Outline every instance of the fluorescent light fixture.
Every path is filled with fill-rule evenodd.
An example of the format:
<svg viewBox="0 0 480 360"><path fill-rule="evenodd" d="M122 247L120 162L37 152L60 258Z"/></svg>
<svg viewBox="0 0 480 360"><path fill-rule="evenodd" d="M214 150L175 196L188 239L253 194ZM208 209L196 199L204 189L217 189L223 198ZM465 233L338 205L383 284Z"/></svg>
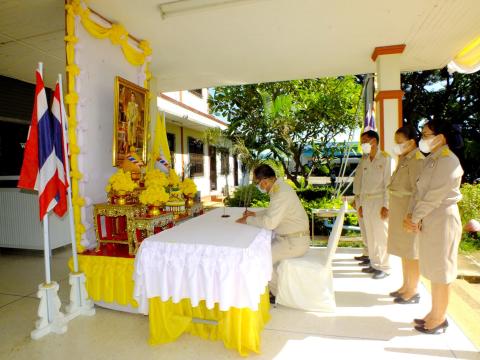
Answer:
<svg viewBox="0 0 480 360"><path fill-rule="evenodd" d="M250 1L252 0L165 0L159 2L158 6L157 6L160 12L163 20L164 18L174 15L177 15L185 13L194 11L221 7L235 3Z"/></svg>

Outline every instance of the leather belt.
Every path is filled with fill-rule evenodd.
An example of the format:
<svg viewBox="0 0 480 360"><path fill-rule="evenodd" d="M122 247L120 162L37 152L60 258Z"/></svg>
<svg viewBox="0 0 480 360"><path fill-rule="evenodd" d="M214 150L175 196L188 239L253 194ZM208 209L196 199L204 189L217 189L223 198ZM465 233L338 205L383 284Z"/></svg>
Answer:
<svg viewBox="0 0 480 360"><path fill-rule="evenodd" d="M310 236L310 232L308 231L299 231L301 232L297 232L286 234L275 234L276 236L288 239L300 237L305 236Z"/></svg>

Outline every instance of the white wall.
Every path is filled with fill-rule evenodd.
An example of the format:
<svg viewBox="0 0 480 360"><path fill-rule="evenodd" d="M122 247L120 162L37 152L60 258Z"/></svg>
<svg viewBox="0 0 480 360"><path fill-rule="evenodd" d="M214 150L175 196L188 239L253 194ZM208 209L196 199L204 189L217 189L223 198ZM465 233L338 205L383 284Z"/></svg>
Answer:
<svg viewBox="0 0 480 360"><path fill-rule="evenodd" d="M76 27L76 33L79 40L76 46L76 62L80 69L80 74L77 78L77 90L79 94L77 139L81 150L78 158L80 171L84 176L80 183L80 193L86 200L87 204L82 210L82 221L88 230L82 238L82 244L90 248L96 241L93 225L93 204L106 201L105 186L109 178L116 170L112 165L112 149L114 106L114 82L115 76L120 76L143 87L144 72L141 67L136 67L128 63L119 46L112 45L109 39L98 39L91 37L77 20Z"/></svg>

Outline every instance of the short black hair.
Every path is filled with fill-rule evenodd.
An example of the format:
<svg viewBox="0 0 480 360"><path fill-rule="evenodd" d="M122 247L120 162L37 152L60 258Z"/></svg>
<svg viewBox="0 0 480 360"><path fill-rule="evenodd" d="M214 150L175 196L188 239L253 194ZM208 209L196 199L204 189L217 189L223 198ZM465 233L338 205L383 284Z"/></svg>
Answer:
<svg viewBox="0 0 480 360"><path fill-rule="evenodd" d="M379 136L377 132L372 130L370 130L363 133L362 133L361 137L366 136L370 139L375 139L378 145L379 141Z"/></svg>
<svg viewBox="0 0 480 360"><path fill-rule="evenodd" d="M276 176L275 172L270 166L266 164L262 164L255 168L254 173L254 175L257 180L261 180L271 178L275 178Z"/></svg>
<svg viewBox="0 0 480 360"><path fill-rule="evenodd" d="M409 125L404 125L396 130L395 134L400 134L404 136L407 140L414 140L418 145L419 137L418 131L413 127L414 126Z"/></svg>
<svg viewBox="0 0 480 360"><path fill-rule="evenodd" d="M438 119L434 119L429 121L424 125L432 131L434 135L442 134L445 138L447 143L451 149L455 151L463 148L464 144L461 132L461 126L457 124L453 124L447 121Z"/></svg>

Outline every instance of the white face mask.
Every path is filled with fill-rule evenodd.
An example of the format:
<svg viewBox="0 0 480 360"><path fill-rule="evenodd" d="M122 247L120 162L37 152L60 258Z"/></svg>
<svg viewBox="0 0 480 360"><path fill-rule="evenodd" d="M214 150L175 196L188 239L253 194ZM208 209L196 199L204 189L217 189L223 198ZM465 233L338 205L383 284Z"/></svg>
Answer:
<svg viewBox="0 0 480 360"><path fill-rule="evenodd" d="M407 143L403 143L401 144L395 144L392 150L395 155L399 156L403 154L404 153L407 146Z"/></svg>
<svg viewBox="0 0 480 360"><path fill-rule="evenodd" d="M431 138L431 139L424 140L426 139L421 139L419 143L419 148L421 152L426 153L430 153L432 148L433 140L434 142L435 138Z"/></svg>
<svg viewBox="0 0 480 360"><path fill-rule="evenodd" d="M259 191L263 193L266 193L267 191L265 189L261 188L259 184L256 185L256 186Z"/></svg>
<svg viewBox="0 0 480 360"><path fill-rule="evenodd" d="M370 154L371 150L371 144L369 143L363 143L361 144L362 152L365 154Z"/></svg>

